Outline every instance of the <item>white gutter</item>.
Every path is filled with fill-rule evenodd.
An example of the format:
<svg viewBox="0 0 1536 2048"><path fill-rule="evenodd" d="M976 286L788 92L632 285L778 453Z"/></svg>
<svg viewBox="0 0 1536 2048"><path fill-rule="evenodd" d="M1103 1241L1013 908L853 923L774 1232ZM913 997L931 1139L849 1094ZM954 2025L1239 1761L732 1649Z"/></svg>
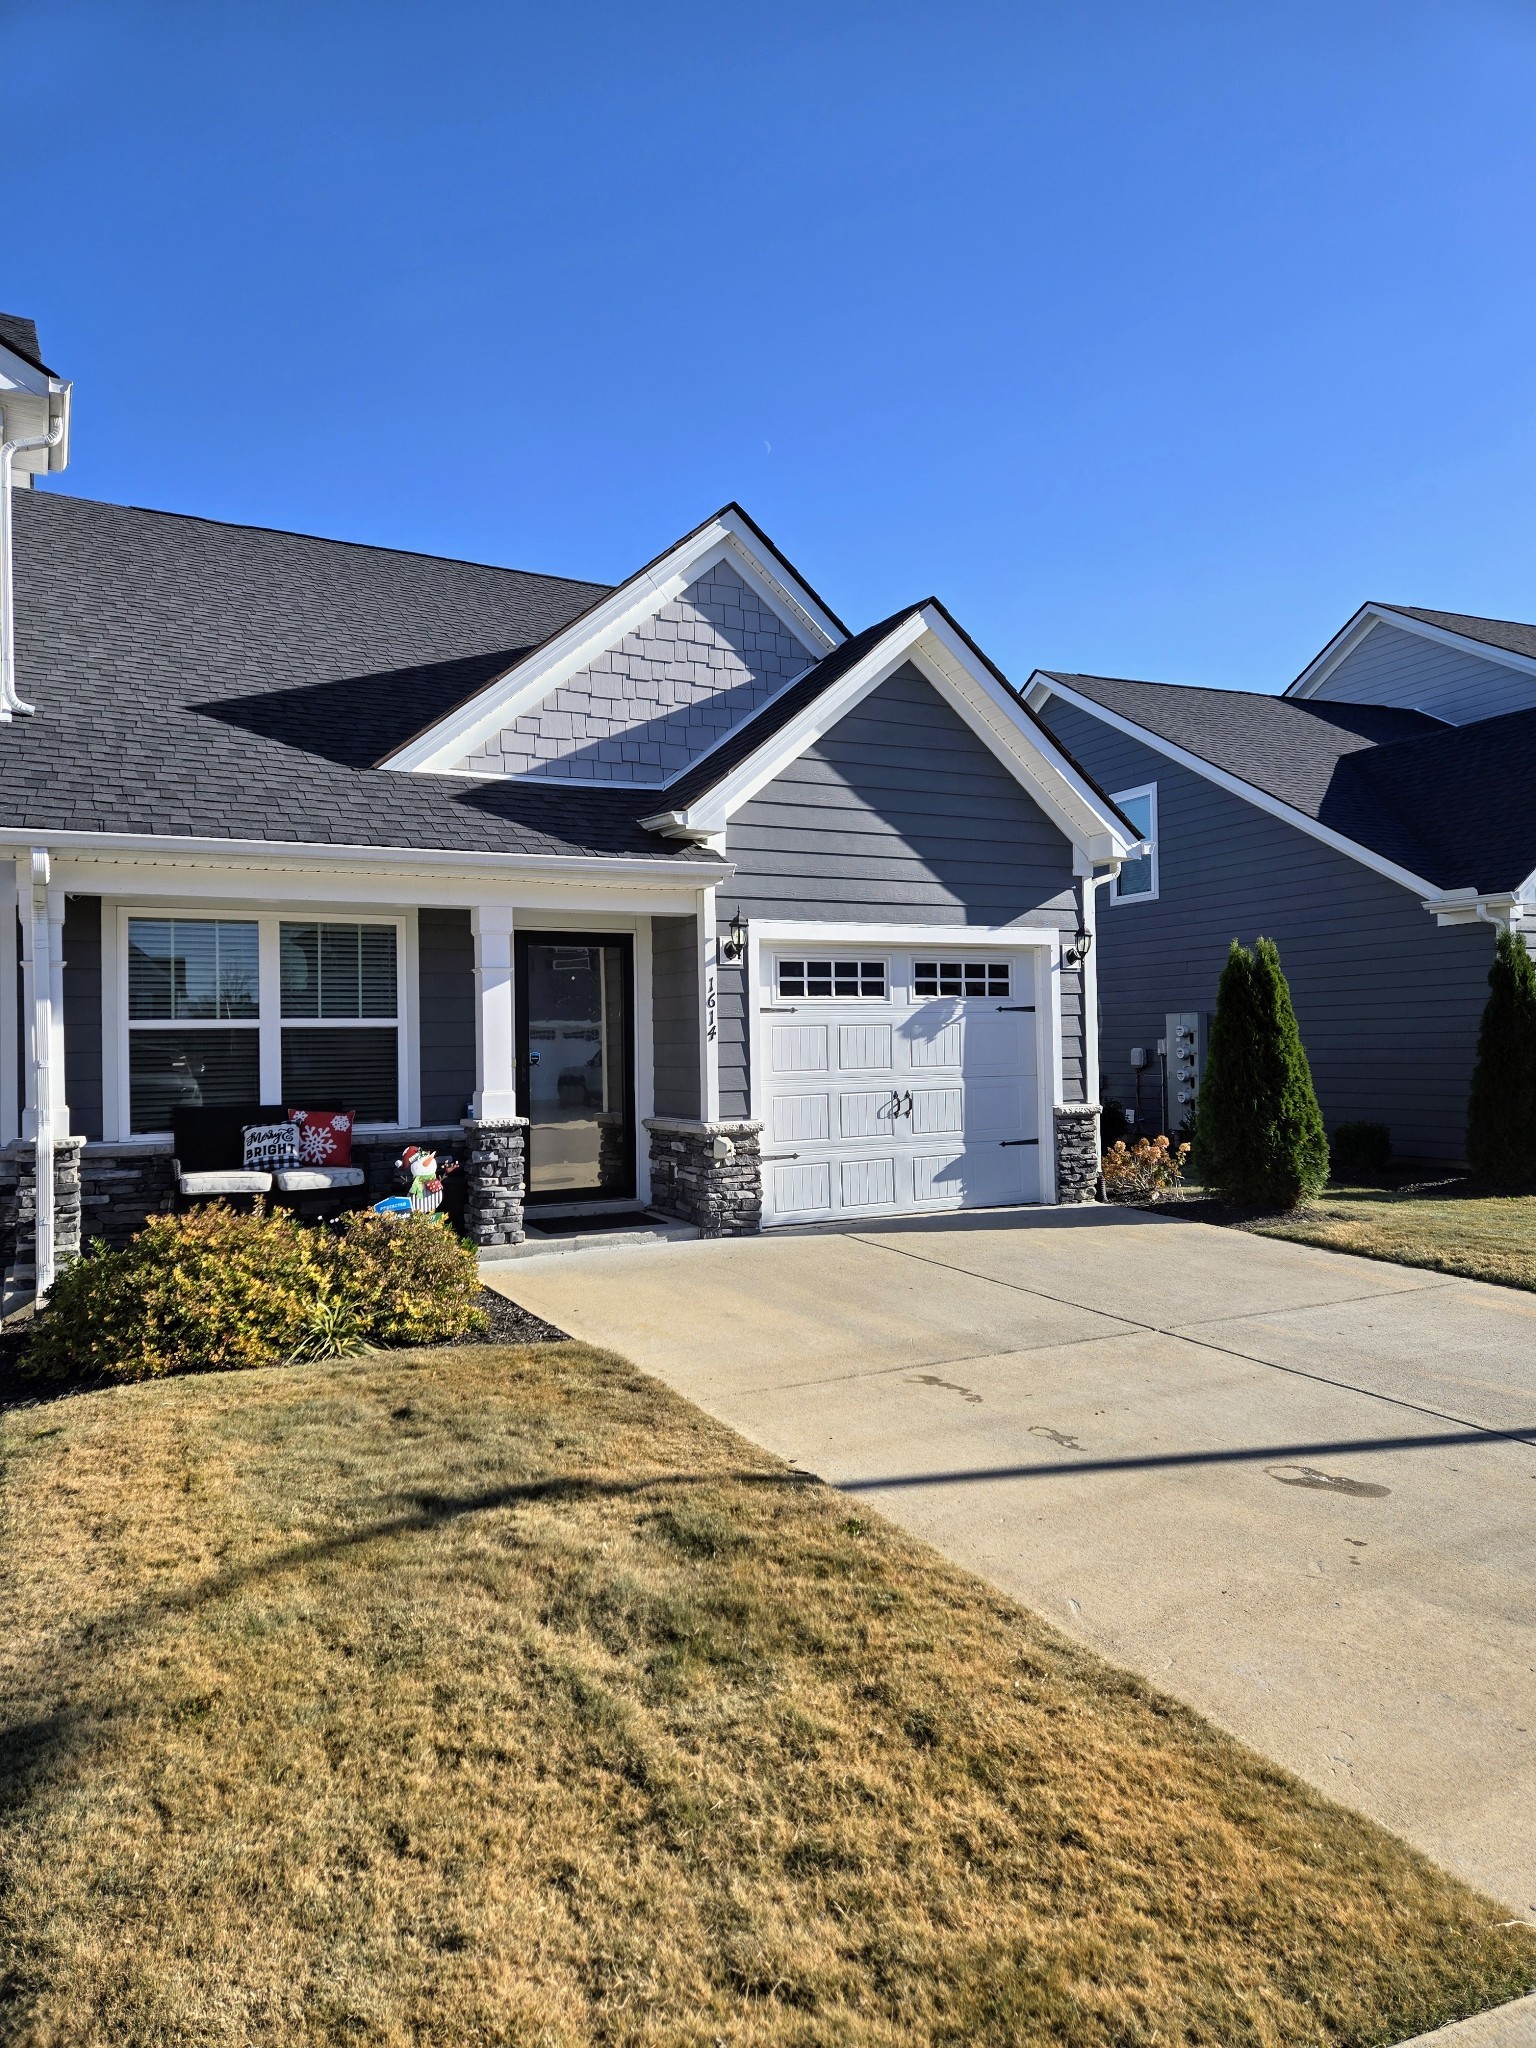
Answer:
<svg viewBox="0 0 1536 2048"><path fill-rule="evenodd" d="M0 722L8 722L15 714L32 715L35 707L20 700L15 683L13 542L12 496L13 460L18 453L60 446L68 426L68 384L58 391L50 390L50 427L45 434L0 441ZM4 432L4 409L0 406L0 432Z"/></svg>
<svg viewBox="0 0 1536 2048"><path fill-rule="evenodd" d="M427 870L465 870L599 882L619 877L657 881L675 880L695 888L726 880L735 870L730 863L659 857L654 858L516 854L445 848L418 848L182 835L48 830L48 844L55 854L70 852L100 856L135 855L253 860L268 868L296 864L374 869L381 867ZM23 847L33 845L37 832L0 826L0 846Z"/></svg>

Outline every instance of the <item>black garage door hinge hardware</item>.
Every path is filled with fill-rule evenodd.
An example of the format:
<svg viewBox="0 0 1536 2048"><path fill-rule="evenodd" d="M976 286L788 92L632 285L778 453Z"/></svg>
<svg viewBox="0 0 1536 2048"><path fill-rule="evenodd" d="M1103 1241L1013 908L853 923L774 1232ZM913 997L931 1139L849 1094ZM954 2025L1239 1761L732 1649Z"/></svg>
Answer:
<svg viewBox="0 0 1536 2048"><path fill-rule="evenodd" d="M1035 1013L1036 1005L997 1005L998 1012L1006 1012Z"/></svg>
<svg viewBox="0 0 1536 2048"><path fill-rule="evenodd" d="M1002 1147L1038 1145L1040 1141L1037 1137L1017 1140L998 1141Z"/></svg>

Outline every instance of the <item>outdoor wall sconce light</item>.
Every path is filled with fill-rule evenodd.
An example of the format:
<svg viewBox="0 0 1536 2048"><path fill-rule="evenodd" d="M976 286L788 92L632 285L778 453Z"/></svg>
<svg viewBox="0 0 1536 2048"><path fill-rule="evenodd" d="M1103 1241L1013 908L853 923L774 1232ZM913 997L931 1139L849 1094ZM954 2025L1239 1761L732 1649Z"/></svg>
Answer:
<svg viewBox="0 0 1536 2048"><path fill-rule="evenodd" d="M744 956L746 948L747 934L738 910L734 910L726 936L722 944L722 953L725 960L732 962L740 961Z"/></svg>
<svg viewBox="0 0 1536 2048"><path fill-rule="evenodd" d="M1073 936L1072 942L1063 952L1064 963L1069 966L1076 966L1085 961L1092 948L1094 935L1085 928L1080 928Z"/></svg>

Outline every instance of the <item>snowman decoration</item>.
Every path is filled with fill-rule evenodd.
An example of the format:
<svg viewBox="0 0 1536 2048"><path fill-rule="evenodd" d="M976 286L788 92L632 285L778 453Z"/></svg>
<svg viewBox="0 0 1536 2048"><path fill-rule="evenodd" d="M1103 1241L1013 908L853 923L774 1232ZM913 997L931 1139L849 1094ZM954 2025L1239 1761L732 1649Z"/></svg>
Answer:
<svg viewBox="0 0 1536 2048"><path fill-rule="evenodd" d="M412 1215L431 1215L437 1212L443 1202L443 1173L457 1170L456 1161L441 1168L435 1151L408 1146L396 1164L409 1178L408 1204Z"/></svg>

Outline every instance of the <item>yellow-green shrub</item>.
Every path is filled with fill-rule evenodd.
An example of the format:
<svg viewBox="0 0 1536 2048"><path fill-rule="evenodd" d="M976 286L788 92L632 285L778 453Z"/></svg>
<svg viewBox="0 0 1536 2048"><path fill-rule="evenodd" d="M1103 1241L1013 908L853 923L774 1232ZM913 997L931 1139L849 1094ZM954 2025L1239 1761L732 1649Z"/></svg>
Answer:
<svg viewBox="0 0 1536 2048"><path fill-rule="evenodd" d="M45 1378L136 1380L180 1372L242 1369L374 1344L417 1344L466 1335L478 1324L476 1255L442 1224L412 1217L351 1216L338 1226L302 1229L289 1213L241 1214L212 1203L182 1216L154 1218L127 1247L114 1251L98 1245L57 1279L27 1352L26 1369Z"/></svg>

